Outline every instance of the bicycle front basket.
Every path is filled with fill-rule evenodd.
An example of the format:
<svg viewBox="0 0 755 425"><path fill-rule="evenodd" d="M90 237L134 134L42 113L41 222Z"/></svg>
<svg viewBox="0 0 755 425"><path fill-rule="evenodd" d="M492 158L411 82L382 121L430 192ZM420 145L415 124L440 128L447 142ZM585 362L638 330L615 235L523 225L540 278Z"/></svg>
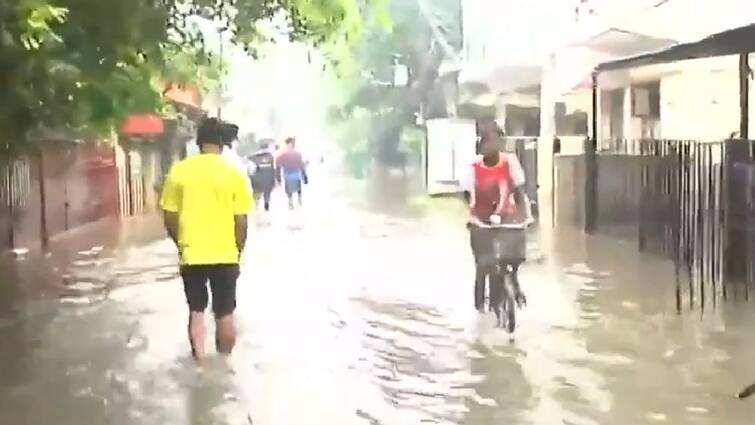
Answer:
<svg viewBox="0 0 755 425"><path fill-rule="evenodd" d="M500 260L507 261L517 262L526 260L526 231L523 229L501 229L497 236L497 241L500 254Z"/></svg>

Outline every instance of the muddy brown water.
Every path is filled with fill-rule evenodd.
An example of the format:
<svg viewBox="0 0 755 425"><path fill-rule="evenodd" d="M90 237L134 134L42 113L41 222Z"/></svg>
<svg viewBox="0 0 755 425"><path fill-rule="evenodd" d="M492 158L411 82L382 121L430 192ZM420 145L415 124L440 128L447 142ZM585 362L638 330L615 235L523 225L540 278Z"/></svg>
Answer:
<svg viewBox="0 0 755 425"><path fill-rule="evenodd" d="M453 219L418 221L357 210L312 188L305 209L291 214L279 208L270 218L272 224L254 231L239 283L238 321L240 337L236 352L228 360L213 355L201 370L189 358L185 338L186 313L172 246L149 219L129 225L144 230L144 236L107 239L100 253L93 253L91 235L63 243L69 253L47 259L33 258L3 271L0 330L0 424L269 424L273 425L406 424L616 424L750 424L755 418L755 401L733 399L735 392L755 379L755 346L751 331L755 310L746 302L727 302L701 316L692 310L676 315L671 264L636 252L636 246L606 238L587 238L571 232L542 230L531 237L530 262L523 268L521 279L529 298L514 339L493 327L493 318L479 315L472 307L472 261L463 224ZM45 288L41 297L28 287Z"/></svg>

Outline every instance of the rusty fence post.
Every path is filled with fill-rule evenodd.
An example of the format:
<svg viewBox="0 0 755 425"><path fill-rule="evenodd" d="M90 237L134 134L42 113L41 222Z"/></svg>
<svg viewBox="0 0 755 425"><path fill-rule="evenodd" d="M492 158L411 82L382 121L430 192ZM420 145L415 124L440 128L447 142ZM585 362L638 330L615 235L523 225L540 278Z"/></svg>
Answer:
<svg viewBox="0 0 755 425"><path fill-rule="evenodd" d="M13 249L15 246L14 212L13 201L13 182L11 169L12 167L12 161L10 160L3 165L4 176L3 181L6 200L7 214L8 219L7 223L7 232L6 236L9 249Z"/></svg>
<svg viewBox="0 0 755 425"><path fill-rule="evenodd" d="M597 181L598 175L596 150L597 152L598 128L599 104L598 92L599 88L598 83L598 71L593 71L592 76L592 111L591 134L584 142L585 174L585 208L584 213L585 223L585 231L592 234L596 229L598 213L597 208Z"/></svg>
<svg viewBox="0 0 755 425"><path fill-rule="evenodd" d="M584 218L585 232L592 233L596 230L598 213L597 184L598 173L597 166L597 156L596 152L595 139L587 138L585 141L584 153L585 175L585 192L584 196L585 202Z"/></svg>
<svg viewBox="0 0 755 425"><path fill-rule="evenodd" d="M44 153L41 147L37 158L40 199L40 230L41 242L43 249L47 249L49 244L49 234L47 226L46 192L46 188L44 168Z"/></svg>

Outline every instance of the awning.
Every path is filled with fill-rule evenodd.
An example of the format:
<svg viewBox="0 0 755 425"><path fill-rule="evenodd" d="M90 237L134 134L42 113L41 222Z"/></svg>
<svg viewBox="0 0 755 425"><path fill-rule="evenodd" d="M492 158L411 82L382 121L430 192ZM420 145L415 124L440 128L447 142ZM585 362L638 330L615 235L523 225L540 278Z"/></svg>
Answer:
<svg viewBox="0 0 755 425"><path fill-rule="evenodd" d="M540 66L496 65L484 64L471 64L463 68L457 80L461 86L468 85L476 86L486 85L492 93L514 92L520 89L529 87L539 84L541 80L542 70Z"/></svg>
<svg viewBox="0 0 755 425"><path fill-rule="evenodd" d="M162 94L167 99L179 104L189 106L197 109L201 108L201 95L197 89L192 87L182 87L176 84L169 84Z"/></svg>
<svg viewBox="0 0 755 425"><path fill-rule="evenodd" d="M163 134L165 131L165 126L161 117L150 114L146 114L142 115L136 115L128 117L121 128L121 133L128 136L153 136Z"/></svg>
<svg viewBox="0 0 755 425"><path fill-rule="evenodd" d="M755 24L745 26L715 34L696 42L680 44L664 49L653 52L602 63L596 67L597 72L616 70L695 59L707 58L748 53L755 51Z"/></svg>
<svg viewBox="0 0 755 425"><path fill-rule="evenodd" d="M626 57L657 50L668 47L677 43L673 40L655 37L626 30L619 28L610 28L606 30L591 36L587 39L571 43L569 47L586 48L600 53L603 55L615 57Z"/></svg>

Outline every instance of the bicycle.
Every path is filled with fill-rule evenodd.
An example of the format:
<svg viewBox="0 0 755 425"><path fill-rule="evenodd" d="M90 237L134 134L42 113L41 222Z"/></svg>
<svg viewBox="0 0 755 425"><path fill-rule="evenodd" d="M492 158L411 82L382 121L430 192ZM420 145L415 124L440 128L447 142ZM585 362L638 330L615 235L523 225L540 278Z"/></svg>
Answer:
<svg viewBox="0 0 755 425"><path fill-rule="evenodd" d="M505 328L509 333L513 333L516 327L516 312L518 304L525 305L526 299L517 300L516 288L513 282L518 280L518 265L525 261L526 241L526 230L531 222L530 219L522 223L488 224L477 220L469 224L495 233L493 240L493 248L495 265L487 280L487 290L488 296L484 297L489 307L496 315L499 328ZM493 290L493 284L501 284L500 291ZM500 292L501 300L492 299Z"/></svg>

